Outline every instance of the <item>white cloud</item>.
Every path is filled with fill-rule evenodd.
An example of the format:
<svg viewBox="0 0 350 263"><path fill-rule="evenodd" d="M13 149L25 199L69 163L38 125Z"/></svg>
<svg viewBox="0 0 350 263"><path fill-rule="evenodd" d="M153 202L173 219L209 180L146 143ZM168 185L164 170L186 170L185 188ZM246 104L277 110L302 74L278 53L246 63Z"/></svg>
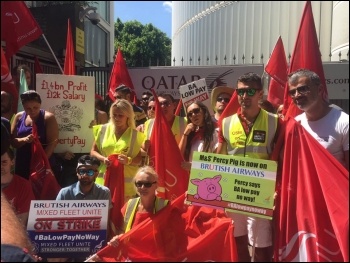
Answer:
<svg viewBox="0 0 350 263"><path fill-rule="evenodd" d="M163 1L163 6L167 12L172 13L172 2L170 1L165 1L164 3Z"/></svg>

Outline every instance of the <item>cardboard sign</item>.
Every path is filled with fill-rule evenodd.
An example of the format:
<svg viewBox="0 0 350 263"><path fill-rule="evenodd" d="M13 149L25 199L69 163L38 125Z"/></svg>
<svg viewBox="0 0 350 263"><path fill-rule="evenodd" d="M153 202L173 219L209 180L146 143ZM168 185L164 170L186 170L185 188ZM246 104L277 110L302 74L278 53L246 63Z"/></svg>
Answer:
<svg viewBox="0 0 350 263"><path fill-rule="evenodd" d="M70 257L75 258L82 257L86 257L97 252L101 248L106 245L107 233L107 225L109 205L109 200L76 200L54 201L35 201L31 202L30 210L27 228L29 236L35 248L35 253L42 257L52 257L65 258Z"/></svg>
<svg viewBox="0 0 350 263"><path fill-rule="evenodd" d="M228 209L235 212L268 219L272 219L276 178L277 162L268 160L257 159L218 154L213 154L198 152L194 152L187 195L187 200L194 205L200 205L212 207L219 209Z"/></svg>
<svg viewBox="0 0 350 263"><path fill-rule="evenodd" d="M54 114L58 123L59 133L58 143L54 151L56 153L64 152L68 150L74 153L83 153L90 152L93 141L93 136L92 131L89 127L90 122L95 118L95 101L94 97L95 91L95 82L94 77L88 76L58 75L54 74L36 74L36 90L40 95L42 99L42 108Z"/></svg>
<svg viewBox="0 0 350 263"><path fill-rule="evenodd" d="M212 108L209 94L205 79L204 78L199 80L198 80L179 87L180 95L180 96L182 100L185 111L186 112L187 107L196 101L200 101L205 105L206 105L209 111L210 115L213 115L214 113Z"/></svg>

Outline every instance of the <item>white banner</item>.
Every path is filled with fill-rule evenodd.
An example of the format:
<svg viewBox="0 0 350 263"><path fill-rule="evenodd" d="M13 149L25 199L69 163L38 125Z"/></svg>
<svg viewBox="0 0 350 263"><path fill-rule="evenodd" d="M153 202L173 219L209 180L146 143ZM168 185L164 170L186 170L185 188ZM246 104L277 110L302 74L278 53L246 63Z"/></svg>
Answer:
<svg viewBox="0 0 350 263"><path fill-rule="evenodd" d="M209 94L214 87L221 85L235 87L239 76L249 72L253 72L262 75L264 69L262 64L257 64L255 65L241 65L221 66L173 67L160 67L136 68L128 69L138 98L141 98L142 93L153 88L158 95L162 93L169 93L176 99L180 99L179 87L194 81L205 78Z"/></svg>

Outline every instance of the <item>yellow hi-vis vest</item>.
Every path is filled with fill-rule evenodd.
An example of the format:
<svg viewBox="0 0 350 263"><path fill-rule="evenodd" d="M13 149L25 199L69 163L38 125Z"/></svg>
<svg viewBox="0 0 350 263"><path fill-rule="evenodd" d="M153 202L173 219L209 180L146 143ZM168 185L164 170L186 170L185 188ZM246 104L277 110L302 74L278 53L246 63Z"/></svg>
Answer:
<svg viewBox="0 0 350 263"><path fill-rule="evenodd" d="M278 123L278 116L261 109L259 114L254 123L248 135L247 136L243 127L237 114L228 117L223 119L222 126L223 135L227 144L227 150L228 154L253 158L264 159L268 159L272 151L272 146Z"/></svg>
<svg viewBox="0 0 350 263"><path fill-rule="evenodd" d="M175 137L177 143L178 145L180 141L183 133L185 131L187 120L187 118L178 116L175 116L175 118L172 125L171 130ZM151 136L154 124L155 119L149 119L151 120L147 120L144 125L144 133L146 137L147 141L148 140L152 137Z"/></svg>
<svg viewBox="0 0 350 263"><path fill-rule="evenodd" d="M128 200L127 205L125 212L124 219L124 223L123 230L124 228L124 233L128 232L131 228L132 226L139 202L140 202L140 197L136 197L138 198L133 198ZM155 206L153 214L157 213L159 211L165 207L168 203L168 200L163 199L156 197L155 204Z"/></svg>

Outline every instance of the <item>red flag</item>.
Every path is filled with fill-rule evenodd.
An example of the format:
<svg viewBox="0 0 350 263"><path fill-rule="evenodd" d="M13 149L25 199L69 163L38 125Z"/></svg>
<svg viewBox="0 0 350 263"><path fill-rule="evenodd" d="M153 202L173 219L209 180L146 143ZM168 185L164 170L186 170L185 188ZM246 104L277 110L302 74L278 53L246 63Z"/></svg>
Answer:
<svg viewBox="0 0 350 263"><path fill-rule="evenodd" d="M169 125L161 109L157 95L152 88L152 92L155 99L156 110L155 111L155 119L150 140L149 159L151 164L155 169L159 176L159 196L168 200L173 200L183 194L188 189L189 173L185 170L181 168L181 164L184 160L178 147L177 143Z"/></svg>
<svg viewBox="0 0 350 263"><path fill-rule="evenodd" d="M36 55L34 58L35 61L34 66L35 74L40 74L44 73L42 69L39 61Z"/></svg>
<svg viewBox="0 0 350 263"><path fill-rule="evenodd" d="M1 82L12 83L14 83L12 77L7 61L5 57L4 51L3 50L1 46Z"/></svg>
<svg viewBox="0 0 350 263"><path fill-rule="evenodd" d="M70 20L69 18L68 20L67 38L66 45L65 61L64 66L64 74L67 75L76 75L75 64L74 45L73 40L71 27Z"/></svg>
<svg viewBox="0 0 350 263"><path fill-rule="evenodd" d="M123 217L121 213L121 209L124 204L124 165L119 163L118 158L118 154L114 154L107 157L110 161L112 165L108 166L105 175L105 180L104 185L110 189L111 194L111 198L113 205L113 207L110 213L110 219L111 229L114 235L118 234L117 233L117 229L123 225Z"/></svg>
<svg viewBox="0 0 350 263"><path fill-rule="evenodd" d="M222 127L222 120L227 117L232 115L236 114L240 106L238 100L238 96L236 91L234 91L233 95L232 95L230 100L226 107L220 116L219 121L218 119L219 134L221 133Z"/></svg>
<svg viewBox="0 0 350 263"><path fill-rule="evenodd" d="M321 57L315 25L313 16L311 3L310 1L306 1L296 41L291 59L290 66L288 74L298 69L303 68L311 70L318 74L321 80L323 97L328 102L328 94L325 79ZM284 99L284 107L283 111L286 118L289 116L293 117L301 113L301 112L294 104L291 99L288 95L288 87L286 84ZM289 110L289 106L294 107Z"/></svg>
<svg viewBox="0 0 350 263"><path fill-rule="evenodd" d="M180 99L177 106L175 113L176 116L180 116L182 107L183 106L182 103L183 105L182 100L180 97Z"/></svg>
<svg viewBox="0 0 350 263"><path fill-rule="evenodd" d="M269 101L276 107L279 105L283 104L284 92L284 88L287 81L287 69L288 71L287 60L285 54L284 46L281 37L279 37L275 46L273 50L270 58L266 65L265 70L271 77L268 93L267 100Z"/></svg>
<svg viewBox="0 0 350 263"><path fill-rule="evenodd" d="M34 122L32 126L32 131L34 138L32 145L32 154L30 168L30 175L29 179L32 185L34 194L37 200L56 200L57 195L61 188L56 179L51 169L48 159L42 146L39 140L38 135L37 127Z"/></svg>
<svg viewBox="0 0 350 263"><path fill-rule="evenodd" d="M164 208L151 218L146 219L146 220L133 228L121 237L118 247L107 246L96 254L105 262L126 261L147 262L205 262L209 261L216 262L234 262L238 260L236 251L236 247L233 235L233 225L231 219L227 218L224 213L214 209L196 206L190 206L184 205L185 195L182 195L172 203Z"/></svg>
<svg viewBox="0 0 350 263"><path fill-rule="evenodd" d="M114 95L115 91L115 88L119 86L121 84L123 84L127 86L132 89L131 100L135 103L135 97L134 87L131 79L124 59L122 53L122 52L119 47L118 49L115 61L113 67L109 82L108 90L108 94L111 100L115 101Z"/></svg>
<svg viewBox="0 0 350 263"><path fill-rule="evenodd" d="M24 1L1 1L1 40L4 40L6 43L6 57L8 61L21 47L37 39L43 34L41 29L32 15L30 11L26 5Z"/></svg>
<svg viewBox="0 0 350 263"><path fill-rule="evenodd" d="M349 172L325 149L298 123L293 119L289 119L286 123L284 160L282 175L282 181L279 204L277 212L276 225L275 260L286 262L318 262L322 261L348 262L349 234L349 208L348 204L349 196Z"/></svg>

